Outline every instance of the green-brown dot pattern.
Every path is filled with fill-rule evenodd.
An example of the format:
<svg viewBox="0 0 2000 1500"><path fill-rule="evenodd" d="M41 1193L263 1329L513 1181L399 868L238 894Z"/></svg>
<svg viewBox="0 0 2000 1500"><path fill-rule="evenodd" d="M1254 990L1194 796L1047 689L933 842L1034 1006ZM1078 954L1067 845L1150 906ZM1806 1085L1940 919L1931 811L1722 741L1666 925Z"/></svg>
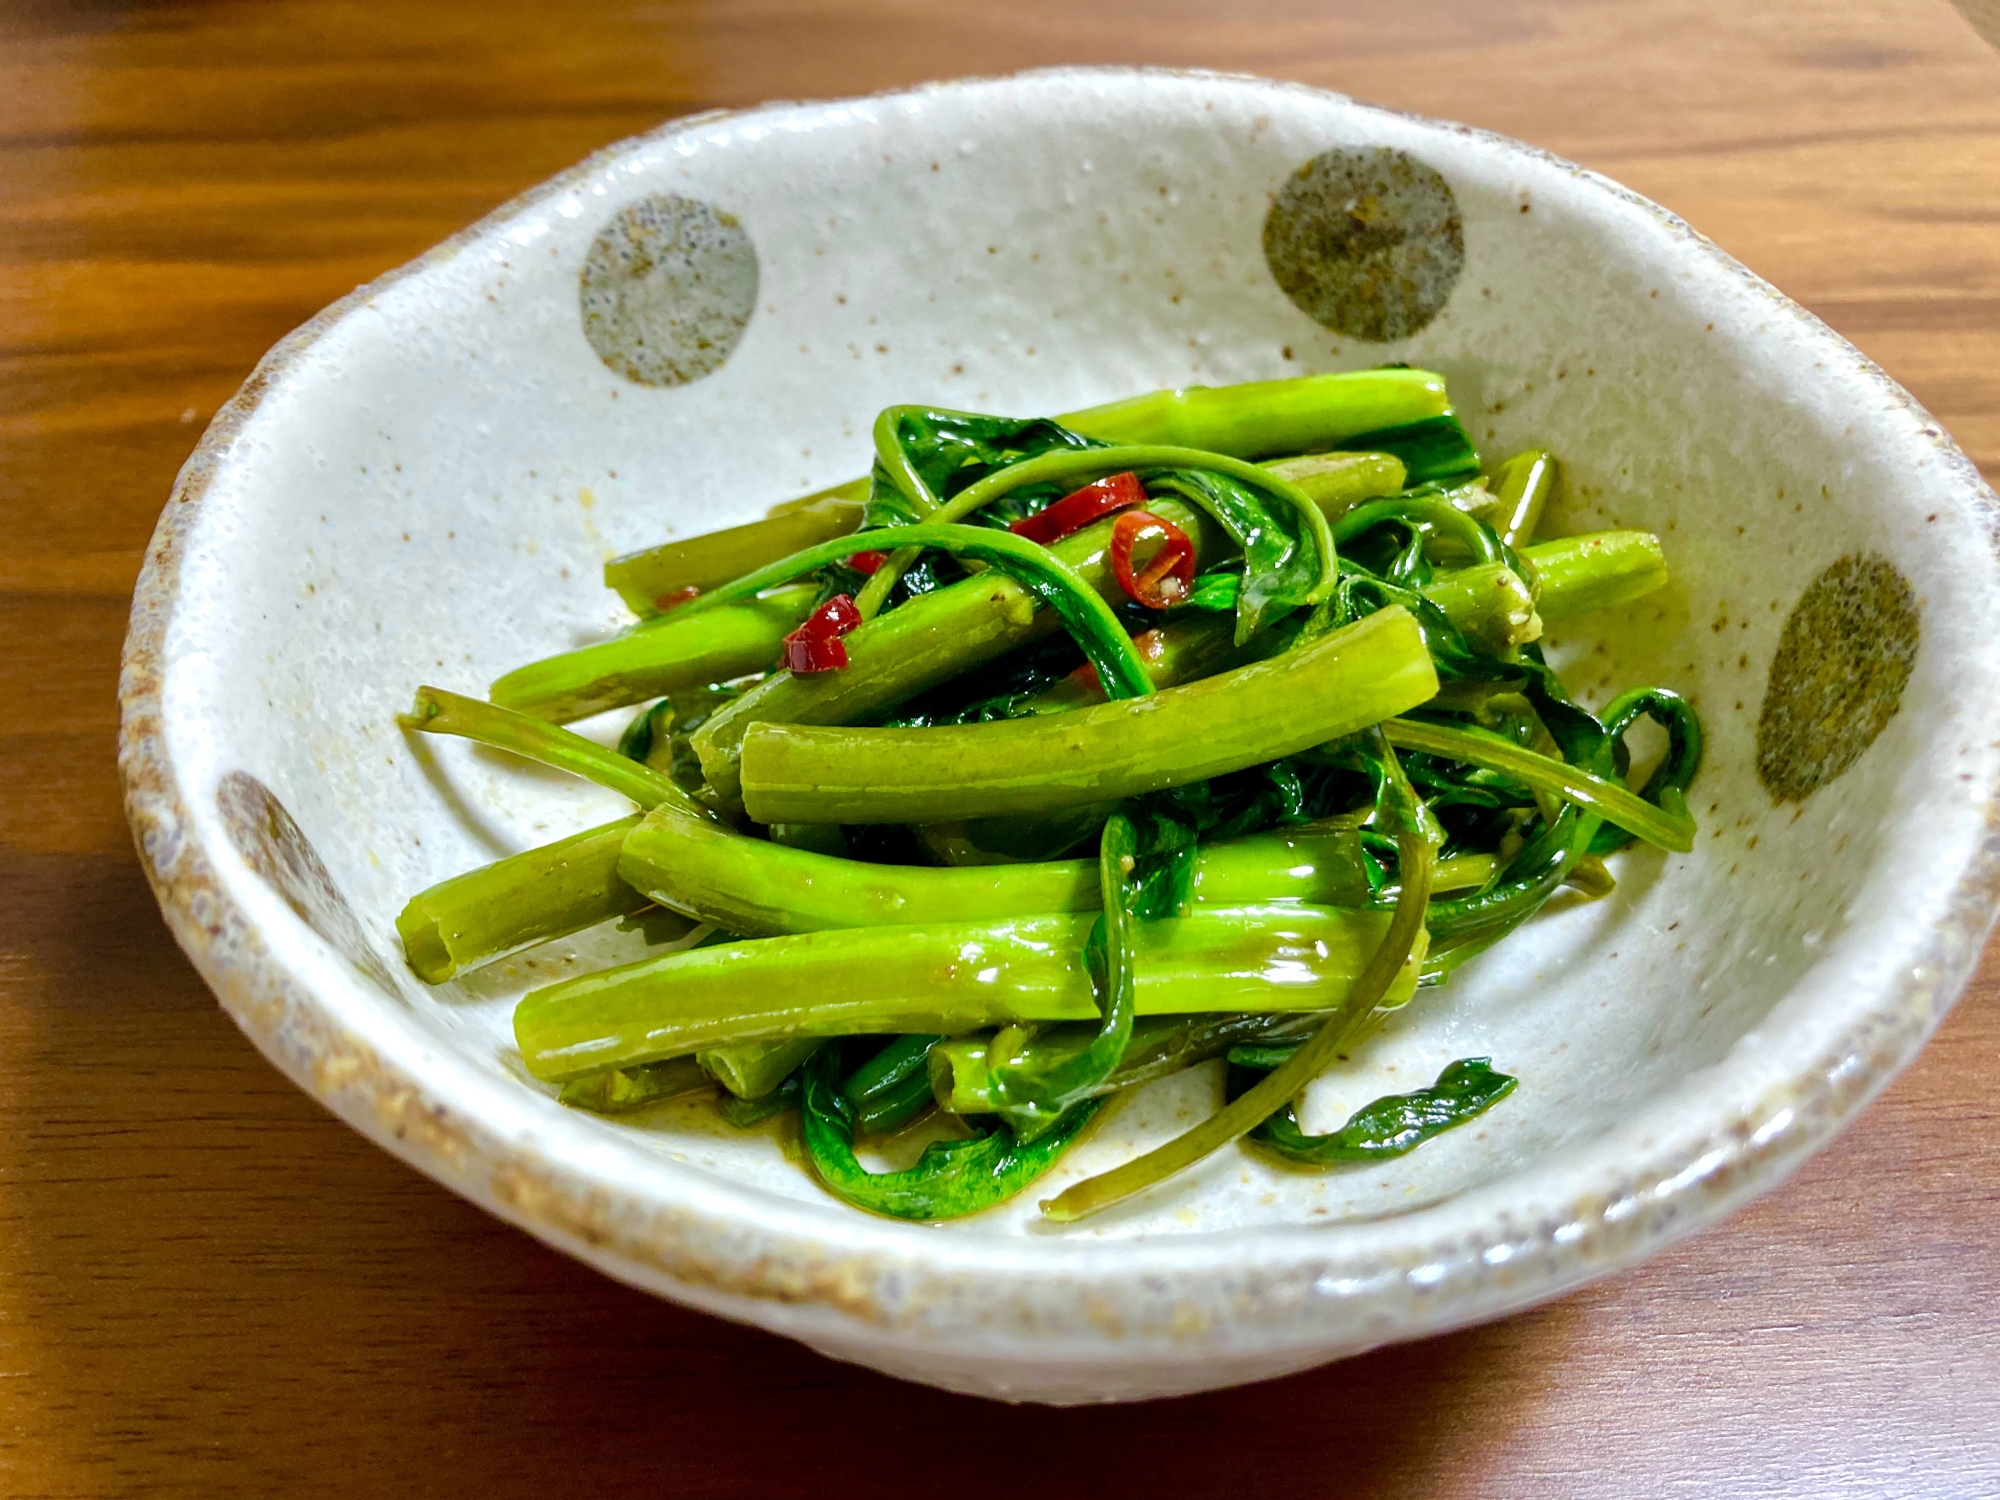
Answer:
<svg viewBox="0 0 2000 1500"><path fill-rule="evenodd" d="M1275 197L1263 225L1263 249L1272 276L1295 305L1325 328L1355 338L1383 343L1413 335L1431 322L1446 305L1465 265L1462 217L1452 188L1437 171L1400 149L1369 147L1329 149L1298 167Z"/></svg>
<svg viewBox="0 0 2000 1500"><path fill-rule="evenodd" d="M222 777L216 792L217 810L233 846L248 865L316 935L349 960L367 978L393 996L400 988L373 950L360 923L309 840L281 802L257 777L235 770Z"/></svg>
<svg viewBox="0 0 2000 1500"><path fill-rule="evenodd" d="M658 388L685 384L720 370L740 342L755 307L760 271L754 245L738 219L701 201L675 195L653 195L624 206L598 231L578 279L583 334L606 366L634 383Z"/></svg>
<svg viewBox="0 0 2000 1500"><path fill-rule="evenodd" d="M1920 637L1919 610L1910 584L1894 566L1880 556L1851 554L1839 558L1810 583L1787 618L1770 668L1757 730L1758 776L1775 803L1800 802L1850 768L1895 716L1914 664Z"/></svg>

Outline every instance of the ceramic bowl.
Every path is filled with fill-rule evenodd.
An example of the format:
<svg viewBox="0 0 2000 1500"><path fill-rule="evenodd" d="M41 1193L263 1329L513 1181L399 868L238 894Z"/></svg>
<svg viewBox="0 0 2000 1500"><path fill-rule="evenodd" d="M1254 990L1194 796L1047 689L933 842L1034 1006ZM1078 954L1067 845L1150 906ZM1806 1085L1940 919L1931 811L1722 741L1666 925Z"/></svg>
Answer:
<svg viewBox="0 0 2000 1500"><path fill-rule="evenodd" d="M1995 497L1933 420L1864 357L1668 213L1594 174L1506 139L1252 78L1094 69L688 118L607 151L329 310L279 345L210 427L165 508L137 593L123 673L122 760L130 818L168 923L229 1012L272 1061L364 1134L487 1209L625 1281L911 1379L1012 1398L1073 1402L1178 1393L1265 1377L1523 1307L1634 1262L1778 1183L1907 1063L1966 980L1996 907L1993 813L2000 717ZM1030 1199L942 1228L877 1221L827 1198L769 1135L673 1105L618 1122L567 1111L522 1071L508 1028L512 998L534 983L644 948L639 933L590 933L431 990L404 969L391 921L408 894L449 874L617 814L611 796L455 742L413 745L392 722L420 680L477 693L500 671L619 628L599 567L613 552L734 523L864 468L872 414L899 400L1020 413L1057 412L1164 385L1229 382L1396 361L1440 369L1488 458L1545 445L1567 465L1551 531L1640 526L1662 536L1674 583L1636 608L1574 622L1552 647L1587 700L1645 681L1688 692L1710 731L1692 855L1623 854L1611 898L1557 908L1406 1012L1310 1100L1320 1119L1481 1053L1522 1082L1490 1115L1386 1167L1297 1175L1232 1149L1122 1210L1062 1231L1037 1223ZM1215 1065L1151 1087L1060 1166L1056 1185L1103 1168L1213 1107Z"/></svg>

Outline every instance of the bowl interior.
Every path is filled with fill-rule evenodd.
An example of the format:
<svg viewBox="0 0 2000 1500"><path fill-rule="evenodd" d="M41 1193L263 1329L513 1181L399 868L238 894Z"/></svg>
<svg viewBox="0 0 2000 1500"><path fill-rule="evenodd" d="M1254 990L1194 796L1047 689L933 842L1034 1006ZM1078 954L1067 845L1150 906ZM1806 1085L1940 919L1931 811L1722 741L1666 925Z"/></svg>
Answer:
<svg viewBox="0 0 2000 1500"><path fill-rule="evenodd" d="M1487 459L1545 446L1566 466L1550 534L1619 525L1660 533L1674 582L1642 604L1559 627L1553 657L1589 703L1646 682L1691 696L1709 729L1693 854L1624 853L1608 900L1567 900L1403 1013L1312 1093L1308 1125L1432 1077L1451 1058L1488 1054L1522 1086L1481 1121L1385 1167L1301 1176L1232 1150L1068 1240L1395 1216L1625 1142L1638 1151L1729 1095L1750 1100L1893 991L1981 851L1993 767L1994 594L1983 487L1907 399L1824 330L1650 206L1536 152L1313 93L1216 78L1061 74L691 122L610 152L368 295L277 361L216 463L182 566L162 679L167 739L197 837L277 954L368 1045L550 1160L664 1202L696 1180L740 1199L844 1217L765 1132L741 1133L672 1104L614 1122L565 1111L519 1067L508 1016L523 988L645 949L644 934L597 931L431 990L406 973L392 923L410 893L447 875L619 814L614 796L455 742L411 743L392 718L423 680L474 694L511 666L613 633L627 617L599 575L612 553L737 522L865 467L872 415L891 401L1047 414L1151 388L1410 362L1441 370ZM1356 292L1338 265L1274 268L1266 214L1297 169L1327 152L1393 152L1404 192L1321 202L1324 222L1436 249L1408 286ZM1150 1087L1059 1168L1058 1186L1181 1129L1220 1095L1214 1065ZM1818 670L1766 710L1773 661L1793 614ZM619 292L616 271L641 256L675 257L679 280L658 306ZM1040 1240L1031 1195L943 1234ZM1769 714L1832 726L1816 738L1758 733ZM1304 311L1278 277L1343 293ZM1447 219L1462 225L1463 269L1451 276ZM608 739L622 714L582 726Z"/></svg>

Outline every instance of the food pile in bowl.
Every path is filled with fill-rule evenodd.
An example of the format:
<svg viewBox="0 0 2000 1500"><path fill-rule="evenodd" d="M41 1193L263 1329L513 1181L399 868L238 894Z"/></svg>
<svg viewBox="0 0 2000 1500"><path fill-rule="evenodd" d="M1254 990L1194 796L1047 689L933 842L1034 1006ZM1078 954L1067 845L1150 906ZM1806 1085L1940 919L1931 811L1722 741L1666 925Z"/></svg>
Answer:
<svg viewBox="0 0 2000 1500"><path fill-rule="evenodd" d="M507 672L484 702L424 686L406 728L465 737L573 773L632 799L636 814L458 875L413 896L397 923L410 967L429 983L607 920L663 911L691 925L664 953L532 990L515 1007L513 1028L525 1066L575 1107L612 1114L703 1090L736 1126L794 1115L808 1170L847 1204L896 1219L941 1220L977 1213L1028 1189L1129 1089L1219 1056L1229 1067L1223 1106L1179 1135L1040 1203L1046 1219L1071 1222L1149 1188L1235 1140L1302 1170L1394 1158L1502 1103L1517 1083L1483 1056L1455 1059L1428 1086L1376 1099L1324 1134L1302 1128L1292 1101L1404 1005L1448 1005L1453 971L1530 921L1560 890L1595 899L1615 887L1613 858L1637 843L1686 853L1697 832L1685 796L1703 760L1700 718L1669 686L1628 685L1595 714L1577 703L1538 645L1545 624L1632 602L1667 582L1659 538L1634 530L1539 538L1557 461L1537 450L1483 464L1437 373L1394 367L1213 388L1170 389L1050 419L892 405L876 419L871 475L777 508L767 519L613 558L605 578L640 619L621 635ZM910 1130L930 1133L913 1166L871 1171L856 1145ZM636 709L615 750L560 726L622 707ZM1665 731L1637 769L1626 736L1644 720Z"/></svg>

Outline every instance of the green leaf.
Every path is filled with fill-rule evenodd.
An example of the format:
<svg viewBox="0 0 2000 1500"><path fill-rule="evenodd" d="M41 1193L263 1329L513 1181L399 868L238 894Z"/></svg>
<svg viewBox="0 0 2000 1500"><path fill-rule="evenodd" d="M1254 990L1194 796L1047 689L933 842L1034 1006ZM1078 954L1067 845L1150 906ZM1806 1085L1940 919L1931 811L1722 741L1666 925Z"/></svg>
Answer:
<svg viewBox="0 0 2000 1500"><path fill-rule="evenodd" d="M1248 1141L1291 1163L1313 1166L1376 1162L1405 1155L1421 1144L1480 1115L1516 1088L1517 1079L1491 1069L1490 1058L1480 1057L1453 1061L1430 1088L1380 1098L1358 1110L1339 1130L1323 1135L1304 1134L1289 1106L1266 1120L1248 1135Z"/></svg>
<svg viewBox="0 0 2000 1500"><path fill-rule="evenodd" d="M1176 612L1188 610L1211 613L1230 613L1237 609L1242 576L1238 573L1229 571L1218 571L1199 576L1188 597L1176 607Z"/></svg>
<svg viewBox="0 0 2000 1500"><path fill-rule="evenodd" d="M1478 454L1460 421L1454 412L1357 436L1337 444L1339 451L1372 451L1389 453L1405 463L1407 484L1412 487L1433 482L1447 483L1476 476L1481 469Z"/></svg>
<svg viewBox="0 0 2000 1500"><path fill-rule="evenodd" d="M1207 511L1243 549L1243 569L1238 587L1236 641L1239 645L1276 620L1309 602L1325 571L1317 537L1290 508L1231 476L1210 470L1184 469L1155 474L1147 479L1148 488L1176 494Z"/></svg>
<svg viewBox="0 0 2000 1500"><path fill-rule="evenodd" d="M841 1091L855 1112L855 1127L863 1134L880 1134L901 1126L934 1104L927 1065L930 1051L941 1038L933 1035L910 1034L895 1038L847 1078Z"/></svg>
<svg viewBox="0 0 2000 1500"><path fill-rule="evenodd" d="M827 1189L855 1207L892 1218L919 1221L948 1220L979 1212L1013 1196L1052 1167L1097 1111L1100 1101L1093 1099L1075 1105L1034 1142L1020 1142L1004 1123L975 1139L932 1143L913 1167L900 1171L872 1174L854 1157L855 1111L839 1085L837 1048L827 1047L817 1053L804 1070L801 1119L804 1144L815 1171Z"/></svg>
<svg viewBox="0 0 2000 1500"><path fill-rule="evenodd" d="M885 408L876 423L877 458L863 527L879 527L921 520L935 506L981 478L1021 460L1052 451L1077 450L1104 446L1045 418L1019 419L914 406ZM1008 509L988 508L989 523L1003 529L1067 493L1052 485L1010 496Z"/></svg>

